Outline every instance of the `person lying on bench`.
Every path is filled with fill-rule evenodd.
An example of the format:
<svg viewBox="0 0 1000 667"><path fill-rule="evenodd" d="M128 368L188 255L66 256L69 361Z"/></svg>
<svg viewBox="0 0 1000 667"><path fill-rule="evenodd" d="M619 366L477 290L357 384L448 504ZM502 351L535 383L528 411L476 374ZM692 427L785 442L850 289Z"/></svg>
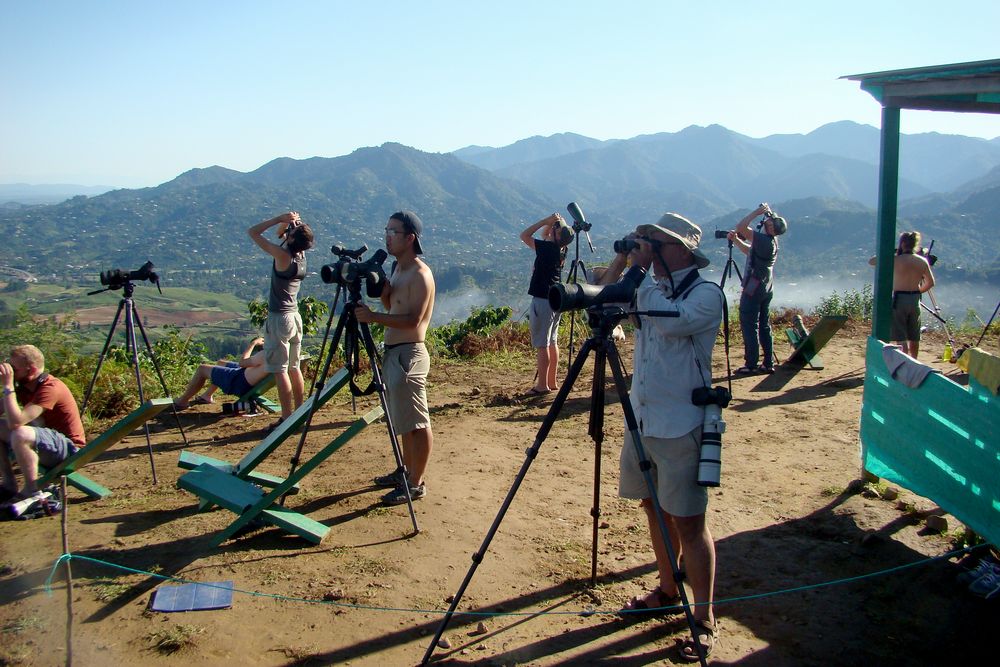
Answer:
<svg viewBox="0 0 1000 667"><path fill-rule="evenodd" d="M216 362L215 366L223 366L231 368L240 368L240 362L246 360L250 359L255 348L264 344L264 340L261 336L253 339L243 352L240 361L235 361L224 359L220 359ZM216 384L209 382L204 392L193 399L194 404L213 404L213 395L219 388Z"/></svg>
<svg viewBox="0 0 1000 667"><path fill-rule="evenodd" d="M177 409L186 409L199 390L209 382L228 395L241 396L248 392L259 382L271 373L265 367L265 359L263 351L250 355L246 355L262 340L258 338L253 341L246 351L243 358L237 362L224 362L218 365L206 364L200 365L182 395L173 401ZM212 403L211 395L214 389L198 397L197 403Z"/></svg>
<svg viewBox="0 0 1000 667"><path fill-rule="evenodd" d="M67 386L60 380L45 372L43 353L34 345L19 345L11 349L8 360L0 365L1 411L4 418L0 420L0 468L3 474L0 502L21 500L40 494L37 484L39 464L50 468L58 464L86 445L86 438L76 401ZM25 481L19 492L10 457L12 451Z"/></svg>

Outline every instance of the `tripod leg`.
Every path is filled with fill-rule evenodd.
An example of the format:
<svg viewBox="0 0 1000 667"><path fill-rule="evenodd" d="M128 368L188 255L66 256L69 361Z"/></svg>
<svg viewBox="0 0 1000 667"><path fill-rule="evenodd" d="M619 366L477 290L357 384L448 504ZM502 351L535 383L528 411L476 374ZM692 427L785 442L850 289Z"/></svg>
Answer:
<svg viewBox="0 0 1000 667"><path fill-rule="evenodd" d="M630 401L624 368L616 347L612 340L608 345L608 356L620 401L623 409L627 428L630 433L632 442L636 450L642 472L653 506L653 510L670 563L677 589L683 605L685 614L702 667L707 667L705 649L701 643L693 614L693 607L689 601L683 584L684 574L677 565L677 555L671 543L668 530L660 506L656 491L656 487L650 471L651 466L643 447L636 417Z"/></svg>
<svg viewBox="0 0 1000 667"><path fill-rule="evenodd" d="M341 337L344 331L348 313L347 308L349 304L345 304L345 308L338 321L333 338L321 371L315 380L314 385L316 390L313 396L307 417L302 429L297 447L290 464L290 469L287 477L290 478L294 473L299 462L307 434L318 405L319 397L322 394L333 358L336 353ZM287 493L278 500L280 505L284 505Z"/></svg>
<svg viewBox="0 0 1000 667"><path fill-rule="evenodd" d="M166 383L160 366L151 346L136 306L133 303L132 308L135 325L138 325L147 352L151 360L165 396L171 395ZM178 429L181 434L185 448L189 445L175 405L171 405L171 409Z"/></svg>
<svg viewBox="0 0 1000 667"><path fill-rule="evenodd" d="M367 323L362 323L360 327L361 340L369 357L371 364L373 379L385 417L392 451L398 467L402 472L407 505L414 531L414 535L420 532L416 519L410 489L409 472L406 467L391 417L387 401L386 390L382 378L378 355L374 341ZM356 319L354 325L358 325Z"/></svg>
<svg viewBox="0 0 1000 667"><path fill-rule="evenodd" d="M94 374L86 391L84 397L80 410L81 414L85 412L99 373L107 354L113 336L120 319L125 303L125 299L121 299L119 303L117 311L97 363Z"/></svg>
<svg viewBox="0 0 1000 667"><path fill-rule="evenodd" d="M526 458L503 502L501 507L479 549L472 557L473 562L461 584L432 641L425 652L421 664L426 665L430 659L434 650L446 629L454 613L495 535L500 525L541 446L555 422L580 372L593 345L593 339L587 339L570 369L539 429L532 447L528 449Z"/></svg>
<svg viewBox="0 0 1000 667"><path fill-rule="evenodd" d="M330 308L330 314L327 322L325 331L318 358L319 361L324 358L325 349L329 336L334 316L335 318L336 308L341 295L342 286L338 284L335 294L335 298ZM314 375L312 384L310 388L310 396L314 393L318 376L319 378L318 365L317 367L317 373Z"/></svg>
<svg viewBox="0 0 1000 667"><path fill-rule="evenodd" d="M600 499L601 481L601 471L604 418L605 390L606 340L597 344L594 365L594 372L591 395L591 406L588 431L594 442L594 474L592 515L592 560L591 585L595 586L597 582L597 560L599 540Z"/></svg>
<svg viewBox="0 0 1000 667"><path fill-rule="evenodd" d="M127 344L131 352L131 359L136 380L140 404L145 402L138 356L134 325L134 313L132 300L128 296L125 300L126 334ZM148 423L144 420L143 424L154 485L158 483L155 467Z"/></svg>

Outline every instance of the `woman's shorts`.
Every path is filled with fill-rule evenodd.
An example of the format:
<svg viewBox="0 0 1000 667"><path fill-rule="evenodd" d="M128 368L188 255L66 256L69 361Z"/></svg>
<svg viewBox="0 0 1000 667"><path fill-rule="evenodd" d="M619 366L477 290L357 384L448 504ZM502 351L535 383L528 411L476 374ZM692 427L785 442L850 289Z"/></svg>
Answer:
<svg viewBox="0 0 1000 667"><path fill-rule="evenodd" d="M547 299L533 297L529 313L529 324L532 346L537 349L557 344L558 338L558 329L562 313L553 311Z"/></svg>

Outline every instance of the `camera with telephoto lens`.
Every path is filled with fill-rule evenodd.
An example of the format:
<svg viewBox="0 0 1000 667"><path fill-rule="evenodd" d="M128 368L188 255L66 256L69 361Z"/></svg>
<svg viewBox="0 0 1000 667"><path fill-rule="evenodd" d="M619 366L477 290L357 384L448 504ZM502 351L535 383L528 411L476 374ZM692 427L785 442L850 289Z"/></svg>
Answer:
<svg viewBox="0 0 1000 667"><path fill-rule="evenodd" d="M694 405L705 407L705 416L702 429L702 437L699 455L699 462L697 483L702 486L718 487L720 483L722 435L725 431L725 423L721 417L721 410L729 404L732 398L731 392L725 386L710 387L696 387L692 392L691 400Z"/></svg>
<svg viewBox="0 0 1000 667"><path fill-rule="evenodd" d="M334 245L331 249L332 253L338 256L338 261L321 267L320 275L323 282L329 284L336 284L346 288L354 299L359 299L361 292L361 282L365 282L367 295L371 298L380 297L387 279L382 266L388 255L385 250L379 249L366 262L360 259L368 249L367 245L362 245L358 250L348 250L338 245Z"/></svg>
<svg viewBox="0 0 1000 667"><path fill-rule="evenodd" d="M150 261L148 261L138 269L132 271L128 271L121 269L114 269L100 272L99 276L101 284L108 287L108 289L118 289L124 286L127 282L140 281L148 281L158 285L159 281L159 276L154 271L154 264Z"/></svg>

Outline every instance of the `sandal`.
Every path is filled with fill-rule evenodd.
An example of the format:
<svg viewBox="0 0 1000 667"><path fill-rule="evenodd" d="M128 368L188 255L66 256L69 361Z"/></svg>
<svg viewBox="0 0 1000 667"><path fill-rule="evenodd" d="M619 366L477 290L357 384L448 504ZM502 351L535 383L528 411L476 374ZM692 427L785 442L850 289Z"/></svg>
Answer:
<svg viewBox="0 0 1000 667"><path fill-rule="evenodd" d="M695 620L694 624L696 628L699 640L704 651L705 658L709 657L713 651L718 638L718 630L716 624L706 620ZM687 662L700 662L701 659L693 637L689 637L683 641L680 647L680 655L681 659Z"/></svg>
<svg viewBox="0 0 1000 667"><path fill-rule="evenodd" d="M665 593L658 585L644 597L634 597L623 607L618 611L619 615L627 617L639 617L649 615L657 615L671 613L677 613L680 609L670 609L679 605L681 599L679 593L672 596ZM652 599L652 604L646 601Z"/></svg>
<svg viewBox="0 0 1000 667"><path fill-rule="evenodd" d="M756 367L742 366L733 372L734 375L756 375L760 370Z"/></svg>
<svg viewBox="0 0 1000 667"><path fill-rule="evenodd" d="M540 390L534 387L527 391L525 396L532 397L538 397L546 395L552 392L548 389L544 390Z"/></svg>
<svg viewBox="0 0 1000 667"><path fill-rule="evenodd" d="M213 399L206 398L202 396L198 396L192 399L191 403L199 405L210 405L214 403Z"/></svg>

